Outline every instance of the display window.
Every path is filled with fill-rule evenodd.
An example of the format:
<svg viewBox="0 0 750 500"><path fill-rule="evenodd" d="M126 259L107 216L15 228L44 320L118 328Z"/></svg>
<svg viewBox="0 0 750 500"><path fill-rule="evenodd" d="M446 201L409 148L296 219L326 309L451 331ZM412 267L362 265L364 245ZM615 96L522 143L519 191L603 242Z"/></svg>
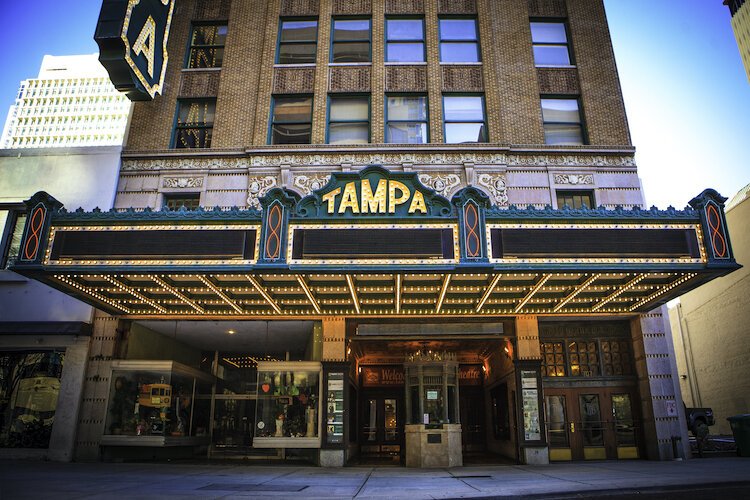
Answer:
<svg viewBox="0 0 750 500"><path fill-rule="evenodd" d="M104 436L141 438L152 437L164 438L207 437L209 431L210 401L196 398L196 394L210 393L213 377L204 373L170 361L118 361L113 363ZM153 444L164 443L158 441Z"/></svg>
<svg viewBox="0 0 750 500"><path fill-rule="evenodd" d="M320 432L319 417L321 364L314 362L258 362L258 381L254 447L279 447L300 448L320 446Z"/></svg>

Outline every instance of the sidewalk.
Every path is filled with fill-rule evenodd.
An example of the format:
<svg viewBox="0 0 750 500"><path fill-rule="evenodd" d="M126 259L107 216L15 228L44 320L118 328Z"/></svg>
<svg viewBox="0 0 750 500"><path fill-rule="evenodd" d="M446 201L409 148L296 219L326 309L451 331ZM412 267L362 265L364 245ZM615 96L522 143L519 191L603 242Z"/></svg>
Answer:
<svg viewBox="0 0 750 500"><path fill-rule="evenodd" d="M337 469L276 465L227 464L131 463L125 464L103 463L0 462L0 499L63 499L200 498L290 498L299 499L326 498L408 498L412 500L424 498L497 497L562 497L637 495L641 498L695 498L705 484L701 498L750 498L750 458L734 458L696 459L680 462L625 461L554 464L545 466L477 466L446 469L409 469L397 467L350 467ZM688 496L676 496L679 491L689 491ZM728 488L723 496L716 488Z"/></svg>

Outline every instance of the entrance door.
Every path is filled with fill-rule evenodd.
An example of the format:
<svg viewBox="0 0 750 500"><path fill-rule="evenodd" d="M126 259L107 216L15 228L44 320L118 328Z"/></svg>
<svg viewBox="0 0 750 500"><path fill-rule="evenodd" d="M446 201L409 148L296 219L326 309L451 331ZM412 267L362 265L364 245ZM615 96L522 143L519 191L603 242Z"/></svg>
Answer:
<svg viewBox="0 0 750 500"><path fill-rule="evenodd" d="M550 460L585 460L639 458L638 435L639 429L635 413L638 401L633 390L629 388L577 388L575 389L545 389L545 406L550 454Z"/></svg>
<svg viewBox="0 0 750 500"><path fill-rule="evenodd" d="M363 458L378 458L396 461L400 461L403 448L403 423L404 419L403 394L392 393L365 393L361 403L361 432L360 441L361 447L360 451Z"/></svg>
<svg viewBox="0 0 750 500"><path fill-rule="evenodd" d="M484 392L482 387L473 387L461 386L459 394L459 406L462 431L462 450L465 452L482 452L486 451L486 444Z"/></svg>

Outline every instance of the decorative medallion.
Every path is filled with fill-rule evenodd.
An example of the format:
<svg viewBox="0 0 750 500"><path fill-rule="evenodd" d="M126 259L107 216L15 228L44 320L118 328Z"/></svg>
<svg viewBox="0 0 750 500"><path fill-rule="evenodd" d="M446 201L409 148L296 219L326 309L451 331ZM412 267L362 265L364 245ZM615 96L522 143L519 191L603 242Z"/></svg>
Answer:
<svg viewBox="0 0 750 500"><path fill-rule="evenodd" d="M449 196L455 187L459 185L461 181L459 175L455 174L447 174L441 173L441 174L419 173L419 180L425 185L435 190L440 195L446 198L449 198Z"/></svg>
<svg viewBox="0 0 750 500"><path fill-rule="evenodd" d="M509 202L508 203L507 187L505 177L503 174L492 174L482 173L477 176L478 182L479 185L485 188L489 191L496 206L503 207L507 207Z"/></svg>
<svg viewBox="0 0 750 500"><path fill-rule="evenodd" d="M204 177L165 177L163 181L163 187L168 188L201 188L203 184Z"/></svg>
<svg viewBox="0 0 750 500"><path fill-rule="evenodd" d="M259 198L263 197L269 190L278 185L277 177L272 176L253 176L248 178L248 196L247 203L249 207L259 209L261 208Z"/></svg>
<svg viewBox="0 0 750 500"><path fill-rule="evenodd" d="M591 174L554 174L554 180L555 184L585 185L590 185L594 184L593 175Z"/></svg>
<svg viewBox="0 0 750 500"><path fill-rule="evenodd" d="M305 195L311 194L312 192L320 189L326 185L330 178L330 174L319 174L315 175L299 175L294 177L293 185L298 188Z"/></svg>

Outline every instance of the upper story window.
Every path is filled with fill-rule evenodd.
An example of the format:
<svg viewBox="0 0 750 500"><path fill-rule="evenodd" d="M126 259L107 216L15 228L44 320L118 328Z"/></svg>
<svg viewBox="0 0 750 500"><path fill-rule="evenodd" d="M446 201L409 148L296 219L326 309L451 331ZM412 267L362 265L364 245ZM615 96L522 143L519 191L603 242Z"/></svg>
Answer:
<svg viewBox="0 0 750 500"><path fill-rule="evenodd" d="M310 144L312 129L312 96L276 96L273 101L273 107L270 140L270 144Z"/></svg>
<svg viewBox="0 0 750 500"><path fill-rule="evenodd" d="M299 19L297 20L282 20L280 25L279 44L276 63L280 64L296 64L315 63L316 61L318 23L316 19Z"/></svg>
<svg viewBox="0 0 750 500"><path fill-rule="evenodd" d="M181 193L177 194L163 194L163 207L170 211L177 211L182 209L191 210L195 210L199 208L200 204L200 193Z"/></svg>
<svg viewBox="0 0 750 500"><path fill-rule="evenodd" d="M371 19L363 18L348 19L333 19L331 59L332 63L346 63L371 62Z"/></svg>
<svg viewBox="0 0 750 500"><path fill-rule="evenodd" d="M541 343L542 365L542 377L587 377L610 376L630 376L634 375L631 343L624 339L562 339Z"/></svg>
<svg viewBox="0 0 750 500"><path fill-rule="evenodd" d="M560 209L566 206L574 209L589 208L594 208L594 197L592 191L582 190L571 190L567 191L556 191L556 195L557 207Z"/></svg>
<svg viewBox="0 0 750 500"><path fill-rule="evenodd" d="M443 96L445 143L478 143L487 142L487 134L485 116L484 97L475 95L463 95L459 96Z"/></svg>
<svg viewBox="0 0 750 500"><path fill-rule="evenodd" d="M173 145L174 148L210 148L211 144L213 123L214 123L216 100L214 97L207 99L192 99L178 100L178 106Z"/></svg>
<svg viewBox="0 0 750 500"><path fill-rule="evenodd" d="M6 269L15 262L20 250L22 236L26 219L26 215L25 210L19 207L18 209L0 209L0 269Z"/></svg>
<svg viewBox="0 0 750 500"><path fill-rule="evenodd" d="M411 96L387 96L386 101L386 143L421 144L428 142L427 96L409 95Z"/></svg>
<svg viewBox="0 0 750 500"><path fill-rule="evenodd" d="M385 57L387 62L425 62L424 37L424 24L422 19L411 18L407 19L401 18L396 19L386 19L386 55Z"/></svg>
<svg viewBox="0 0 750 500"><path fill-rule="evenodd" d="M445 62L468 63L481 61L479 45L479 36L476 18L440 18L439 23L440 47L440 61Z"/></svg>
<svg viewBox="0 0 750 500"><path fill-rule="evenodd" d="M566 25L562 22L530 22L534 57L536 66L567 66L571 64L571 60Z"/></svg>
<svg viewBox="0 0 750 500"><path fill-rule="evenodd" d="M217 68L221 67L223 63L224 49L227 32L227 24L199 24L192 27L189 55L186 68Z"/></svg>
<svg viewBox="0 0 750 500"><path fill-rule="evenodd" d="M560 145L582 145L585 141L578 99L560 98L542 98L541 102L545 139L545 144Z"/></svg>
<svg viewBox="0 0 750 500"><path fill-rule="evenodd" d="M328 132L328 144L364 144L369 142L370 136L370 109L368 96L338 96L330 98Z"/></svg>

